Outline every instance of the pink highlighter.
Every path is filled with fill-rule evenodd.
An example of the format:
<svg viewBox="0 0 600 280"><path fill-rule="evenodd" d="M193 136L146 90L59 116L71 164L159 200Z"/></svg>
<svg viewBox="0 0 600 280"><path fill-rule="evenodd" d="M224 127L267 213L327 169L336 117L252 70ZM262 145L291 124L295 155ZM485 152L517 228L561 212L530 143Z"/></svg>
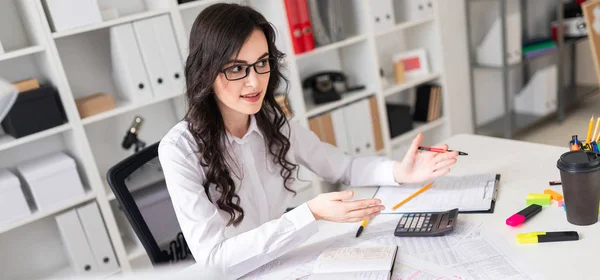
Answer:
<svg viewBox="0 0 600 280"><path fill-rule="evenodd" d="M513 215L506 220L506 224L514 227L519 225L523 223L530 218L541 211L542 210L542 206L535 204L531 204L531 205L527 207L519 212Z"/></svg>

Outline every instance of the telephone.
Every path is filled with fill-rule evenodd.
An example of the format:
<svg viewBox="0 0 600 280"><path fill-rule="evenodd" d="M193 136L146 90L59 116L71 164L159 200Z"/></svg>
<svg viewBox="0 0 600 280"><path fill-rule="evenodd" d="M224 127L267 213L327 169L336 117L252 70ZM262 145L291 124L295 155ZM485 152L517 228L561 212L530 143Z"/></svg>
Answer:
<svg viewBox="0 0 600 280"><path fill-rule="evenodd" d="M348 87L346 75L341 72L335 71L322 71L314 74L308 77L303 81L302 86L305 89L310 88L312 91L312 96L315 104L320 104L340 100L342 93L364 89L365 86Z"/></svg>

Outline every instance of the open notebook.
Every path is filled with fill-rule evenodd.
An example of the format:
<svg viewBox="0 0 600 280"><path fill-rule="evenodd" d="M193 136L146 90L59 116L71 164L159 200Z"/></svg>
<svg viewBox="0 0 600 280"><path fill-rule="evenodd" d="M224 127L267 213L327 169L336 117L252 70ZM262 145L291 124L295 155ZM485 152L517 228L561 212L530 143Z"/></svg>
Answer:
<svg viewBox="0 0 600 280"><path fill-rule="evenodd" d="M382 280L389 280L392 273L398 248L398 246L394 245L393 246L375 247L359 247L331 248L324 250L317 259L310 279L337 280L359 279Z"/></svg>
<svg viewBox="0 0 600 280"><path fill-rule="evenodd" d="M406 184L399 186L380 186L373 197L381 199L385 209L381 213L427 212L440 211L445 211L451 209L458 208L460 213L477 212L493 212L500 178L499 174L486 173L466 176L445 176L435 179L432 186L422 193L405 203L395 210L391 208L427 184Z"/></svg>

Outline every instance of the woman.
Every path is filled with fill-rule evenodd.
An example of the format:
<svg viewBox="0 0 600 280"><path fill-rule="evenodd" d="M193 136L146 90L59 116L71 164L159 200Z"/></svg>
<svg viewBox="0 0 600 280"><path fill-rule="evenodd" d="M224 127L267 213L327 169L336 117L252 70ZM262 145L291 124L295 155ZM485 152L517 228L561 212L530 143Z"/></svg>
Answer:
<svg viewBox="0 0 600 280"><path fill-rule="evenodd" d="M352 191L324 193L286 213L285 209L295 192L292 186L299 165L303 165L330 182L341 182L348 185L394 184L425 181L447 173L448 167L456 162L457 153L418 153L417 148L423 136L417 136L403 161L397 162L381 157L351 158L331 145L319 141L315 134L293 122L288 122L274 98L274 93L282 80L286 81L280 72L283 55L276 47L274 30L261 14L249 7L232 4L215 4L205 9L197 18L192 28L185 71L187 82L186 98L189 108L184 120L175 126L163 139L159 147L159 155L174 208L183 233L196 261L202 265L219 267L229 275L237 278L278 257L301 244L319 229L314 221L355 222L375 217L384 208L378 199L352 200Z"/></svg>

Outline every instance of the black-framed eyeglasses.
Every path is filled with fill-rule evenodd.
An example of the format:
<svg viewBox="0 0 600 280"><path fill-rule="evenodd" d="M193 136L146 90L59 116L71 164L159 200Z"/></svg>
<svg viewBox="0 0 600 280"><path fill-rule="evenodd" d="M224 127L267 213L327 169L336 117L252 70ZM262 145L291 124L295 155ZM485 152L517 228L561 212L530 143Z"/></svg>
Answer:
<svg viewBox="0 0 600 280"><path fill-rule="evenodd" d="M270 57L266 57L259 60L252 64L236 64L232 66L226 68L220 71L225 74L226 80L232 81L239 80L244 78L248 76L250 68L254 68L254 71L258 74L265 74L269 72L276 67L277 62L275 58Z"/></svg>

